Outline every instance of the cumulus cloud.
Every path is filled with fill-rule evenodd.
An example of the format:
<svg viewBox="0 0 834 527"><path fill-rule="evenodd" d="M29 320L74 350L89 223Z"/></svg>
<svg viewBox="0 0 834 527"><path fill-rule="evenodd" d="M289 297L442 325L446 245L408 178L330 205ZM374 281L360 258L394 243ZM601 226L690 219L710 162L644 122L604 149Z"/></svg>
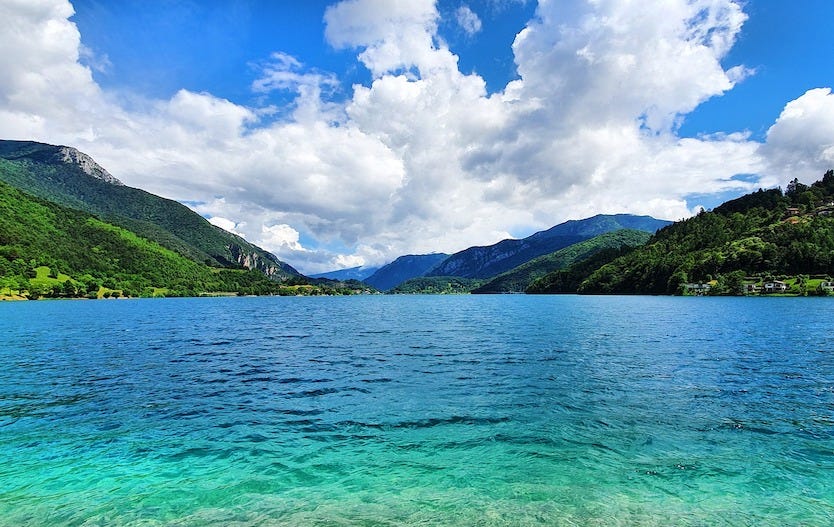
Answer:
<svg viewBox="0 0 834 527"><path fill-rule="evenodd" d="M286 247L293 251L305 251L304 247L299 243L300 233L288 225L282 224L269 226L262 226L262 234L260 238L262 244L267 250L279 252L282 247Z"/></svg>
<svg viewBox="0 0 834 527"><path fill-rule="evenodd" d="M456 56L438 35L440 15L433 0L345 0L327 8L325 38L336 49L352 49L371 75L371 83L353 86L340 103L327 96L340 87L337 78L279 50L256 65L260 73L250 88L257 95L279 90L293 98L287 109L249 107L209 94L182 89L167 100L124 99L123 94L104 93L94 81L68 1L62 0L8 0L0 5L0 136L73 145L87 152L127 184L187 202L216 225L238 233L308 273L361 265L379 265L405 253L451 252L598 213L632 212L673 219L689 216L699 204L687 202L687 195L739 191L776 184L793 177L814 179L834 160L834 102L830 89L813 90L788 104L763 145L736 131L696 139L677 136L679 121L705 100L723 94L753 72L743 65L721 66L747 18L735 0L670 0L659 4L631 1L539 0L535 18L520 30L513 46L519 78L492 95L479 75L460 72ZM758 179L733 177L739 174L758 174Z"/></svg>
<svg viewBox="0 0 834 527"><path fill-rule="evenodd" d="M238 223L223 217L218 216L208 217L208 221L212 224L233 234L242 235L238 230L237 232Z"/></svg>
<svg viewBox="0 0 834 527"><path fill-rule="evenodd" d="M80 63L80 36L75 25L67 19L75 13L69 2L10 0L0 4L0 66L3 74L0 78L0 131L3 137L24 138L47 133L77 135L90 138L91 130L79 127L78 114L83 112L94 113L103 95L93 81L90 69Z"/></svg>
<svg viewBox="0 0 834 527"><path fill-rule="evenodd" d="M437 69L445 70L456 66L457 59L448 49L436 46L435 39L439 15L434 0L345 0L327 8L325 15L326 28L325 35L329 43L337 49L361 48L358 58L376 77L393 72L418 70L425 74Z"/></svg>
<svg viewBox="0 0 834 527"><path fill-rule="evenodd" d="M673 127L678 116L689 112L706 99L723 93L733 87L733 79L739 78L738 70L725 71L720 62L729 50L746 18L739 5L731 1L698 0L655 3L635 2L573 2L566 6L564 2L541 0L536 18L518 36L513 46L522 81L519 96L526 98L537 97L570 127L582 123L636 120L653 132L667 131Z"/></svg>
<svg viewBox="0 0 834 527"><path fill-rule="evenodd" d="M768 172L778 178L783 184L794 178L809 183L820 178L821 174L827 170L834 168L834 95L831 88L819 88L810 90L797 99L788 103L775 123L768 131L766 145L762 148L768 161Z"/></svg>

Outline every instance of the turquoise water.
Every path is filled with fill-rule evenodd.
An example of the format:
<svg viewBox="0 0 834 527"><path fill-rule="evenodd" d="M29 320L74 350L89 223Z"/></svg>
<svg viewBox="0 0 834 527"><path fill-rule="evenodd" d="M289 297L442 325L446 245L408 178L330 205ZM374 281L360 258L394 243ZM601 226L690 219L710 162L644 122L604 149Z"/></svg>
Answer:
<svg viewBox="0 0 834 527"><path fill-rule="evenodd" d="M0 304L0 525L153 526L622 525L831 525L834 519L834 302L828 299L511 296L439 297L253 298L21 302Z"/></svg>

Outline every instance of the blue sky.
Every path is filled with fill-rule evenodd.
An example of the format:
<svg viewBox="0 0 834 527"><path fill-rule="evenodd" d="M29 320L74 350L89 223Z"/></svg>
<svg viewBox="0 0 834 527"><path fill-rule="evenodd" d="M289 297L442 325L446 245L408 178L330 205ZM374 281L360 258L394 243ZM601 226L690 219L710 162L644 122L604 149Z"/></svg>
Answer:
<svg viewBox="0 0 834 527"><path fill-rule="evenodd" d="M831 86L834 81L834 40L831 33L834 16L834 2L826 0L804 0L800 2L790 2L775 0L750 0L744 8L749 17L736 44L723 62L728 65L743 64L755 69L755 74L725 95L706 102L687 118L680 132L685 135L747 129L757 138L762 139L768 128L780 114L785 102L798 98L810 88Z"/></svg>
<svg viewBox="0 0 834 527"><path fill-rule="evenodd" d="M782 185L795 177L809 183L834 165L834 40L831 36L834 2L757 0L665 0L657 3L574 0L238 0L234 1L134 0L9 0L0 4L0 69L0 137L75 145L126 183L188 204L215 224L243 235L307 273L357 265L378 265L407 253L447 252L529 234L569 219L625 212L676 220L756 188Z"/></svg>
<svg viewBox="0 0 834 527"><path fill-rule="evenodd" d="M102 86L138 92L151 97L170 97L181 88L207 92L244 104L257 102L249 86L257 76L257 65L275 51L286 52L310 66L336 74L342 84L341 97L347 96L352 83L368 84L371 78L350 50L335 50L324 39L324 11L333 2L324 0L235 0L231 1L125 0L118 2L95 0L74 0L75 21L81 31L83 43L99 55L108 57L109 65L94 75ZM734 47L722 63L729 67L740 63L755 69L755 74L721 97L707 101L685 119L679 133L685 137L708 133L748 130L761 140L786 103L800 96L811 87L830 86L834 80L834 41L831 23L834 18L834 2L826 0L804 0L798 3L775 0L749 0L744 7L749 17ZM491 92L502 90L508 81L517 77L511 46L515 36L535 14L536 2L504 0L459 2L444 0L437 5L441 16L440 35L459 57L461 70L481 74ZM470 7L482 21L482 29L475 35L468 35L456 21L455 12L462 4Z"/></svg>
<svg viewBox="0 0 834 527"><path fill-rule="evenodd" d="M355 52L334 49L324 38L324 10L335 2L324 0L233 0L229 1L129 0L114 2L95 0L76 0L73 20L81 31L83 43L100 58L106 57L106 63L93 74L103 87L140 93L150 97L170 97L179 90L205 91L243 104L260 102L249 87L258 75L258 65L277 50L292 55L310 67L337 74L343 88L332 97L347 97L353 83L370 83L371 75L358 63ZM498 91L517 76L511 46L516 35L535 14L535 2L506 0L464 3L444 0L438 4L441 36L459 56L462 70L481 74L491 91ZM463 4L477 10L483 28L474 35L467 33L456 20L456 11ZM278 97L277 103L287 102Z"/></svg>

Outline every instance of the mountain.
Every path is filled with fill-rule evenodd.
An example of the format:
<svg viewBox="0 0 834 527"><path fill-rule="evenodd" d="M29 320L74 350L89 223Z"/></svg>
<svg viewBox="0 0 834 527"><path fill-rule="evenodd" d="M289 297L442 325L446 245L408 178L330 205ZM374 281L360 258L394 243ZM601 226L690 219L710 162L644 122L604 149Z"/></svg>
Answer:
<svg viewBox="0 0 834 527"><path fill-rule="evenodd" d="M690 292L694 284L709 284L711 294L739 294L778 280L784 282L791 281L797 293L817 292L814 288L834 275L834 171L828 171L821 180L808 186L793 180L784 194L781 189L761 190L724 203L710 212L704 211L693 217L660 230L644 245L597 269L580 285L579 292L590 293L638 294L678 294Z"/></svg>
<svg viewBox="0 0 834 527"><path fill-rule="evenodd" d="M423 255L409 255L401 256L392 262L380 268L370 276L363 280L367 284L371 285L381 291L385 291L394 287L412 278L419 277L425 275L439 263L445 260L450 255L439 253Z"/></svg>
<svg viewBox="0 0 834 527"><path fill-rule="evenodd" d="M569 246L549 254L538 257L498 276L471 292L478 294L493 293L524 292L530 284L551 272L567 268L587 259L595 254L607 249L618 249L622 247L636 247L644 244L650 239L651 234L647 232L633 229L623 229L606 233Z"/></svg>
<svg viewBox="0 0 834 527"><path fill-rule="evenodd" d="M0 180L27 193L52 202L96 215L104 221L125 228L195 261L217 267L256 269L276 280L286 280L302 276L296 270L273 255L238 236L210 224L207 220L184 205L123 184L95 162L91 157L71 147L50 145L36 142L0 140Z"/></svg>
<svg viewBox="0 0 834 527"><path fill-rule="evenodd" d="M94 298L102 294L123 296L192 295L210 292L241 292L253 294L281 294L282 285L269 279L260 272L240 269L216 269L194 261L120 227L109 224L86 212L68 208L27 194L0 181L0 297L35 298L42 296L60 296L67 297L88 296Z"/></svg>
<svg viewBox="0 0 834 527"><path fill-rule="evenodd" d="M489 246L472 247L454 254L429 272L427 276L456 276L470 278L490 278L512 269L533 259L605 233L623 229L633 229L651 233L672 223L647 216L637 216L625 214L599 215L581 220L573 220L562 223L547 230L538 232L524 239L508 239Z"/></svg>
<svg viewBox="0 0 834 527"><path fill-rule="evenodd" d="M309 275L310 278L321 278L344 281L347 280L356 280L361 281L370 276L380 268L378 267L368 267L358 266L356 267Z"/></svg>

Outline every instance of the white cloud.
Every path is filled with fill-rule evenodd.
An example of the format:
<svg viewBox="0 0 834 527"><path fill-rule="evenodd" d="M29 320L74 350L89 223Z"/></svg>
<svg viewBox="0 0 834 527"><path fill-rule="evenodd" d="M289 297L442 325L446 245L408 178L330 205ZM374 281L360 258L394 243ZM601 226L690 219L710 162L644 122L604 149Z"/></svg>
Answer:
<svg viewBox="0 0 834 527"><path fill-rule="evenodd" d="M285 247L294 251L307 251L299 242L300 236L299 232L288 225L283 224L268 226L262 226L261 231L261 235L258 241L262 247L270 251L280 252L281 247Z"/></svg>
<svg viewBox="0 0 834 527"><path fill-rule="evenodd" d="M590 122L640 119L652 132L666 131L672 128L678 116L689 112L706 99L720 94L732 88L731 76L738 79L738 69L729 74L718 62L725 56L746 18L739 5L729 0L670 1L654 3L628 1L578 2L568 3L542 0L537 11L538 19L531 22L517 37L513 47L523 83L522 97L537 97L570 126Z"/></svg>
<svg viewBox="0 0 834 527"><path fill-rule="evenodd" d="M358 58L376 77L393 72L415 68L424 75L438 69L456 68L457 58L445 48L438 48L434 43L437 26L438 14L434 0L346 0L329 7L325 14L326 29L325 35L329 43L338 49L361 48Z"/></svg>
<svg viewBox="0 0 834 527"><path fill-rule="evenodd" d="M307 70L304 64L286 53L276 52L271 55L270 60L261 65L261 76L252 83L252 90L257 93L267 93L275 90L292 92L297 95L296 108L294 115L297 120L314 120L320 117L326 117L331 121L338 121L342 118L341 107L335 104L326 104L322 102L322 96L334 93L339 88L339 82L334 74L325 72Z"/></svg>
<svg viewBox="0 0 834 527"><path fill-rule="evenodd" d="M825 171L834 168L834 95L831 88L820 88L810 90L797 99L788 103L774 125L768 131L766 144L762 149L769 163L768 172L778 178L782 185L795 178L808 183L818 180Z"/></svg>
<svg viewBox="0 0 834 527"><path fill-rule="evenodd" d="M9 0L0 3L0 68L3 74L0 78L0 134L6 138L27 138L35 135L68 133L73 136L90 137L90 130L79 126L78 113L94 113L103 95L93 81L90 69L79 63L80 37L75 25L67 19L75 12L67 1L48 1Z"/></svg>
<svg viewBox="0 0 834 527"><path fill-rule="evenodd" d="M208 217L208 220L211 224L221 228L229 232L242 236L243 234L235 229L237 229L239 224L232 220L222 217L218 216Z"/></svg>
<svg viewBox="0 0 834 527"><path fill-rule="evenodd" d="M470 36L480 32L482 28L482 22L476 13L472 11L470 7L466 5L462 5L456 10L455 15L458 25Z"/></svg>
<svg viewBox="0 0 834 527"><path fill-rule="evenodd" d="M763 145L737 132L698 138L678 138L676 124L697 105L728 90L753 72L743 65L721 66L746 19L738 2L727 0L669 0L659 3L605 0L539 1L536 17L521 29L513 47L520 79L490 96L481 77L460 73L456 57L437 35L439 14L433 0L346 0L327 9L325 38L337 49L354 49L373 77L370 86L356 85L343 103L325 102L337 79L279 51L259 65L261 75L251 86L256 95L279 89L295 96L289 112L271 107L248 107L205 93L181 90L168 100L132 100L127 106L119 94L103 93L81 61L81 46L70 3L60 0L24 1L0 3L0 136L73 145L89 153L123 182L169 197L202 204L194 208L217 225L236 231L308 273L358 265L379 265L405 253L451 252L598 213L631 212L675 219L690 215L697 204L687 202L687 195L749 189L783 182L792 173L803 179L818 177L834 157L831 90L814 90L788 104ZM732 179L736 174L761 174L759 181Z"/></svg>
<svg viewBox="0 0 834 527"><path fill-rule="evenodd" d="M112 67L112 63L107 54L98 54L92 49L86 46L82 43L79 47L79 62L100 73L107 73Z"/></svg>
<svg viewBox="0 0 834 527"><path fill-rule="evenodd" d="M335 264L334 268L344 268L346 269L356 267L360 267L365 265L365 260L362 256L356 255L339 255L336 259L334 263Z"/></svg>

